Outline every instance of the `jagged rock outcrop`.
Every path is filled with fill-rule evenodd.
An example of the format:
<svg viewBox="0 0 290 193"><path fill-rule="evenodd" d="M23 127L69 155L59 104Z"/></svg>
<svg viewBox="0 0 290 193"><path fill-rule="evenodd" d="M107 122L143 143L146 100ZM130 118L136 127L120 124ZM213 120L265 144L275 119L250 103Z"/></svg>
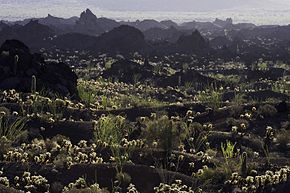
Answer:
<svg viewBox="0 0 290 193"><path fill-rule="evenodd" d="M119 26L120 24L114 20L106 18L97 18L95 14L89 9L85 10L87 11L82 12L78 21L76 22L75 31L81 33L89 35L97 36L102 34L103 33L113 29L114 28Z"/></svg>
<svg viewBox="0 0 290 193"><path fill-rule="evenodd" d="M97 24L97 19L96 15L94 15L88 8L86 11L82 12L79 19L76 23L75 30L76 28L76 32L82 33L90 35L94 35L95 36L99 35L104 32L104 29L100 28L102 27Z"/></svg>
<svg viewBox="0 0 290 193"><path fill-rule="evenodd" d="M216 18L216 20L212 23L218 26L223 28L227 28L232 27L233 23L233 22L232 18L227 18L225 21L220 19Z"/></svg>
<svg viewBox="0 0 290 193"><path fill-rule="evenodd" d="M38 54L31 54L29 48L23 43L17 40L6 40L0 48L0 90L11 89L15 89L22 92L31 92L32 80L32 76L36 76L36 91L46 90L55 92L63 96L70 96L74 98L78 98L77 85L77 77L66 64L62 63L46 63L42 57Z"/></svg>
<svg viewBox="0 0 290 193"><path fill-rule="evenodd" d="M93 14L90 9L86 9L88 10L82 12L80 16L80 18L77 22L78 24L83 25L90 25L96 22L97 18L96 15Z"/></svg>

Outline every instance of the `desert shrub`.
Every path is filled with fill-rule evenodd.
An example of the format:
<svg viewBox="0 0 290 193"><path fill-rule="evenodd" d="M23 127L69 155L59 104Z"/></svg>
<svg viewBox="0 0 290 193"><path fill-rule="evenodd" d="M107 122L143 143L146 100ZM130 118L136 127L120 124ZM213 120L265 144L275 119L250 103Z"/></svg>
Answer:
<svg viewBox="0 0 290 193"><path fill-rule="evenodd" d="M8 150L11 146L12 144L13 143L9 140L4 136L0 138L0 159L3 159L3 155L8 152Z"/></svg>
<svg viewBox="0 0 290 193"><path fill-rule="evenodd" d="M172 149L174 141L173 143L174 131L175 133L173 126L174 127L172 120L171 120L166 116L162 116L162 117L155 120L152 120L146 123L146 127L144 131L146 141L150 144L154 144L152 143L157 142L158 146L166 150Z"/></svg>
<svg viewBox="0 0 290 193"><path fill-rule="evenodd" d="M28 120L27 118L19 118L13 121L14 120L8 120L10 119L4 116L0 116L0 135L1 137L5 137L8 140L14 142L19 139L25 136L28 133L24 129Z"/></svg>
<svg viewBox="0 0 290 193"><path fill-rule="evenodd" d="M197 95L198 100L202 102L202 103L206 103L211 107L214 109L217 109L221 107L222 101L222 92L214 88L210 88L205 91L199 92L198 97Z"/></svg>
<svg viewBox="0 0 290 193"><path fill-rule="evenodd" d="M175 182L171 184L167 184L163 183L159 184L159 186L154 188L154 192L157 193L162 193L166 192L175 193L185 192L190 193L194 193L194 192L191 187L185 186L187 185L182 184L182 181L180 180L176 180Z"/></svg>
<svg viewBox="0 0 290 193"><path fill-rule="evenodd" d="M20 101L21 99L20 93L16 92L16 90L14 89L10 89L12 90L5 90L0 92L0 102L3 103L15 103Z"/></svg>
<svg viewBox="0 0 290 193"><path fill-rule="evenodd" d="M277 114L277 110L274 106L267 104L262 106L261 105L258 109L258 112L257 112L259 116L267 117L271 117L276 115Z"/></svg>
<svg viewBox="0 0 290 193"><path fill-rule="evenodd" d="M124 192L123 190L127 189L129 186L132 179L130 175L127 173L120 171L122 172L119 172L117 171L115 178L113 190L112 192Z"/></svg>
<svg viewBox="0 0 290 193"><path fill-rule="evenodd" d="M285 184L288 180L289 172L290 171L288 166L286 166L279 169L278 168L273 170L268 170L264 173L259 175L257 175L257 171L251 173L256 173L255 175L251 176L246 176L244 177L240 175L236 172L232 173L230 179L225 182L224 185L225 192L233 192L234 189L239 189L243 191L241 192L271 192L271 190L275 189L281 185Z"/></svg>
<svg viewBox="0 0 290 193"><path fill-rule="evenodd" d="M110 193L105 189L101 189L99 185L99 184L96 183L91 185L88 185L85 179L80 177L80 178L76 180L77 181L71 183L62 190L62 193Z"/></svg>
<svg viewBox="0 0 290 193"><path fill-rule="evenodd" d="M145 125L146 125L143 134L143 136L146 140L149 145L153 145L156 141L158 147L164 149L164 150L169 152L173 149L178 147L181 141L186 137L183 132L186 127L186 124L180 121L173 120L169 118L170 117L163 115L165 116L163 116L159 118L155 118L150 120L146 120Z"/></svg>
<svg viewBox="0 0 290 193"><path fill-rule="evenodd" d="M24 174L17 176L19 175L13 176L9 176L9 178L12 177L13 179L14 180L10 180L5 176L3 171L1 169L0 180L0 184L4 185L7 187L11 187L16 188L20 190L25 190L26 193L27 192L35 193L44 192L48 192L50 186L47 179L44 177L40 175L32 175L30 172L26 171L22 173ZM14 192L12 191L3 191L3 189L0 189L4 192ZM25 192L24 191L20 191L23 192Z"/></svg>
<svg viewBox="0 0 290 193"><path fill-rule="evenodd" d="M226 169L222 167L217 167L213 168L207 168L199 170L202 171L199 175L195 175L202 185L201 184L202 189L204 185L204 188L208 188L208 186L213 185L223 184L225 180L226 180L229 178L229 174L228 171L224 170Z"/></svg>
<svg viewBox="0 0 290 193"><path fill-rule="evenodd" d="M104 143L107 143L108 145L119 144L124 137L129 135L130 131L131 133L131 128L127 123L125 118L121 116L116 116L110 115L108 116L104 116L95 122L94 127L94 132L95 138L97 141L99 140Z"/></svg>
<svg viewBox="0 0 290 193"><path fill-rule="evenodd" d="M77 87L80 99L88 106L92 103L96 101L96 97L94 93L95 93L92 89L85 85L79 84L78 87Z"/></svg>
<svg viewBox="0 0 290 193"><path fill-rule="evenodd" d="M195 122L189 124L186 130L186 135L187 133L185 140L185 144L189 146L191 150L191 152L198 152L207 148L207 144L208 140L207 141L208 132L207 127L209 126L204 126L199 123Z"/></svg>

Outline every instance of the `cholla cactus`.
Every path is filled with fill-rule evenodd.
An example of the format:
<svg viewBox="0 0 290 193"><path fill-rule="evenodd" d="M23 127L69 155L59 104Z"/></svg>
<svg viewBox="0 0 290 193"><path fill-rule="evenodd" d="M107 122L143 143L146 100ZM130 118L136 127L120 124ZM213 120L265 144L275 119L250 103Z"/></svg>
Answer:
<svg viewBox="0 0 290 193"><path fill-rule="evenodd" d="M36 82L37 84L36 80L37 82L36 77L34 74L32 77L31 91L31 93L35 94L36 90Z"/></svg>

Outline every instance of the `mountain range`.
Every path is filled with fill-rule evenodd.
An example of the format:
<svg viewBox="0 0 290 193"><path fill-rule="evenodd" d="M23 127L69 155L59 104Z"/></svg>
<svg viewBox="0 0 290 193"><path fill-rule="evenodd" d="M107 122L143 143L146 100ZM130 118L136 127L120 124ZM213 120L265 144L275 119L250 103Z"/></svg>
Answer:
<svg viewBox="0 0 290 193"><path fill-rule="evenodd" d="M150 19L146 19L141 21L139 20L133 22L125 21L118 22L112 19L101 17L97 18L95 14L93 14L91 10L87 9L80 14L80 17L62 18L53 16L49 14L44 18L32 18L14 22L5 22L3 20L0 24L0 30L2 25L25 25L32 20L37 20L41 24L48 26L52 29L58 34L68 33L75 32L95 36L101 35L102 33L107 32L121 25L128 25L137 28L143 32L154 29L169 30L170 28L174 28L182 31L191 30L191 31L196 29L200 31L205 33L227 29L237 29L252 28L256 25L248 23L233 24L233 20L229 18L225 21L217 19L213 22L199 22L195 21L178 24L170 20L158 21ZM148 32L148 36L150 36L150 32Z"/></svg>
<svg viewBox="0 0 290 193"><path fill-rule="evenodd" d="M159 21L146 19L132 22L119 22L112 19L102 17L98 17L88 9L80 13L80 17L62 18L49 15L44 18L35 18L12 22L0 21L0 44L7 39L18 39L22 41L33 49L39 50L41 48L54 48L84 50L99 52L128 54L137 51L143 53L176 53L174 52L197 54L203 55L212 52L212 49L221 49L218 53L235 53L239 47L238 52L242 49L246 52L249 47L253 49L260 49L262 54L268 49L272 49L271 45L282 44L286 48L290 39L288 35L290 31L290 26L278 26L274 25L264 26L259 26L249 23L241 23L235 24L231 18L225 20L217 19L212 22L200 22L194 21L178 24L170 20ZM252 52L256 54L261 52ZM224 48L227 48L227 52Z"/></svg>

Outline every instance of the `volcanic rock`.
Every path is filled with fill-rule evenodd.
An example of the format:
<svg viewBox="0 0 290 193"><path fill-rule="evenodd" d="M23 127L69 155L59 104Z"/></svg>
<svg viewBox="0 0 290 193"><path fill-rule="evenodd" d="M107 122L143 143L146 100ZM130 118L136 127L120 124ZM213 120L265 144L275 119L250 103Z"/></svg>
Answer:
<svg viewBox="0 0 290 193"><path fill-rule="evenodd" d="M1 74L0 81L0 89L4 90L7 89L15 89L22 92L31 92L32 76L36 76L36 87L37 91L46 90L55 92L63 96L69 96L74 98L78 98L77 85L77 76L66 64L62 63L46 63L42 57L38 54L31 54L29 48L23 43L17 40L6 40L0 48L0 70Z"/></svg>

